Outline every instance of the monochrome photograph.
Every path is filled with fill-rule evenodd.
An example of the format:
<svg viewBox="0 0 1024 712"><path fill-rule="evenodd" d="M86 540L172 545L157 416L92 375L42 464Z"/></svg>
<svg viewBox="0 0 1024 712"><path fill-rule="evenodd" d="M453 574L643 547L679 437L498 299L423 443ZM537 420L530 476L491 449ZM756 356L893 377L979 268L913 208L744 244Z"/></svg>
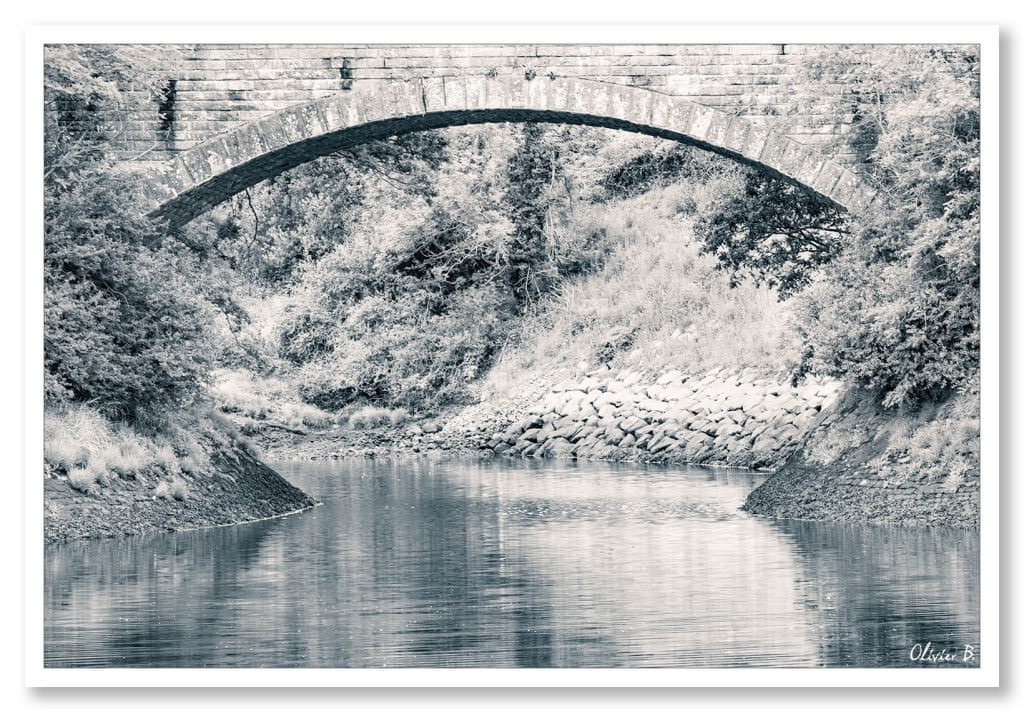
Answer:
<svg viewBox="0 0 1024 712"><path fill-rule="evenodd" d="M73 669L723 669L731 671L902 668L961 680L997 654L983 634L983 500L999 470L982 468L982 392L982 254L989 261L982 205L983 73L996 56L979 43L842 41L842 31L795 43L764 28L768 42L506 41L405 41L325 42L48 42L40 46L42 267L41 462L28 462L39 521L41 668L48 674Z"/></svg>

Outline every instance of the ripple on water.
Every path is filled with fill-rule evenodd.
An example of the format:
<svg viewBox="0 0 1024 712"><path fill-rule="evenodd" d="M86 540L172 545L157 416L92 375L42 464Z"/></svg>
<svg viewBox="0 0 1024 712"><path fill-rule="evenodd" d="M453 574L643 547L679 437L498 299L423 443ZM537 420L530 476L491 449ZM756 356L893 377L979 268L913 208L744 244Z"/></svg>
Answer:
<svg viewBox="0 0 1024 712"><path fill-rule="evenodd" d="M762 521L737 510L760 477L738 471L584 464L420 460L285 463L279 470L325 505L287 518L228 528L47 547L45 567L45 661L48 666L485 666L908 666L910 647L927 640L937 648L972 644L978 649L978 545L973 533Z"/></svg>

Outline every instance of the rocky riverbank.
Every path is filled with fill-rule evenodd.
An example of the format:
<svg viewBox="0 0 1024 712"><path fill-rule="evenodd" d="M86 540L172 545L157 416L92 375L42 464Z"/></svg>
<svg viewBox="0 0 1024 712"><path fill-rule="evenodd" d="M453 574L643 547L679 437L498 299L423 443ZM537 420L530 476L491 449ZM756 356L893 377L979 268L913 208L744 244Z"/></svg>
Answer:
<svg viewBox="0 0 1024 712"><path fill-rule="evenodd" d="M482 445L497 454L525 457L554 457L674 463L717 464L763 470L774 470L794 452L837 397L840 386L835 382L812 379L798 386L789 385L781 375L756 371L719 369L695 375L672 371L656 375L630 370L615 374L596 372L560 383L526 409L525 416L486 439Z"/></svg>
<svg viewBox="0 0 1024 712"><path fill-rule="evenodd" d="M343 428L299 434L266 429L258 438L269 457L346 457L446 451L472 452L513 457L591 459L675 463L716 464L770 470L782 463L795 451L839 393L839 383L813 379L795 388L778 375L752 370L718 370L699 374L598 371L542 389L538 395L483 402L440 418L368 432Z"/></svg>
<svg viewBox="0 0 1024 712"><path fill-rule="evenodd" d="M979 510L977 394L957 397L945 404L911 412L883 410L870 395L843 389L838 382L812 378L795 387L777 373L721 369L699 374L598 371L523 392L512 398L486 400L455 412L393 428L361 431L344 428L299 434L267 429L259 438L269 458L329 458L454 453L521 458L557 458L744 467L773 473L749 498L744 508L752 513L779 518L977 527Z"/></svg>
<svg viewBox="0 0 1024 712"><path fill-rule="evenodd" d="M156 467L111 479L100 488L86 493L73 486L66 473L47 465L44 483L44 536L47 543L75 539L113 537L157 531L172 531L248 522L298 511L316 505L315 501L258 460L250 450L240 444L229 447L220 447L211 458L212 470L192 473L185 471L175 474L172 487L166 487L168 473Z"/></svg>
<svg viewBox="0 0 1024 712"><path fill-rule="evenodd" d="M892 412L881 408L869 394L850 391L828 412L800 450L749 496L744 508L749 512L778 518L948 526L977 528L980 514L980 430L977 392L956 396L945 403L910 412Z"/></svg>

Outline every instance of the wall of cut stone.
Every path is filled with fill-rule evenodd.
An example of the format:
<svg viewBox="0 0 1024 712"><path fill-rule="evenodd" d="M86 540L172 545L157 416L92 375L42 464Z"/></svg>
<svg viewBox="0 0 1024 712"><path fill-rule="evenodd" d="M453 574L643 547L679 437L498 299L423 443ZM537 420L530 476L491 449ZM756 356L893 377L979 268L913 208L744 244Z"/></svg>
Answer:
<svg viewBox="0 0 1024 712"><path fill-rule="evenodd" d="M766 44L636 45L591 44L451 45L348 45L198 44L161 47L181 55L177 66L166 78L167 95L136 110L126 117L121 159L159 162L212 137L273 113L364 84L442 77L548 77L573 78L643 87L777 126L785 120L790 136L805 143L819 143L845 131L851 118L815 108L824 94L842 94L849 87L805 82L805 65L836 49L835 45Z"/></svg>

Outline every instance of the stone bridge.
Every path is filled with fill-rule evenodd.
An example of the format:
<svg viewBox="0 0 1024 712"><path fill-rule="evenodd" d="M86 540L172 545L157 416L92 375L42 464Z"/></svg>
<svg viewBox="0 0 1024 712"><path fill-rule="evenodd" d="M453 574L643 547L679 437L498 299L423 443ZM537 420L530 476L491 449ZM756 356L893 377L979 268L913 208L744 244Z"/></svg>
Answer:
<svg viewBox="0 0 1024 712"><path fill-rule="evenodd" d="M870 203L874 194L862 181L849 155L827 156L821 146L848 128L850 117L815 112L814 92L843 91L843 87L812 87L803 79L805 64L836 48L825 45L441 45L435 46L193 45L175 47L182 59L160 102L137 112L128 119L121 155L126 165L141 167L149 174L148 191L152 211L178 226L248 187L312 159L352 145L413 131L486 122L546 121L621 129L688 143L763 168L854 211Z"/></svg>

